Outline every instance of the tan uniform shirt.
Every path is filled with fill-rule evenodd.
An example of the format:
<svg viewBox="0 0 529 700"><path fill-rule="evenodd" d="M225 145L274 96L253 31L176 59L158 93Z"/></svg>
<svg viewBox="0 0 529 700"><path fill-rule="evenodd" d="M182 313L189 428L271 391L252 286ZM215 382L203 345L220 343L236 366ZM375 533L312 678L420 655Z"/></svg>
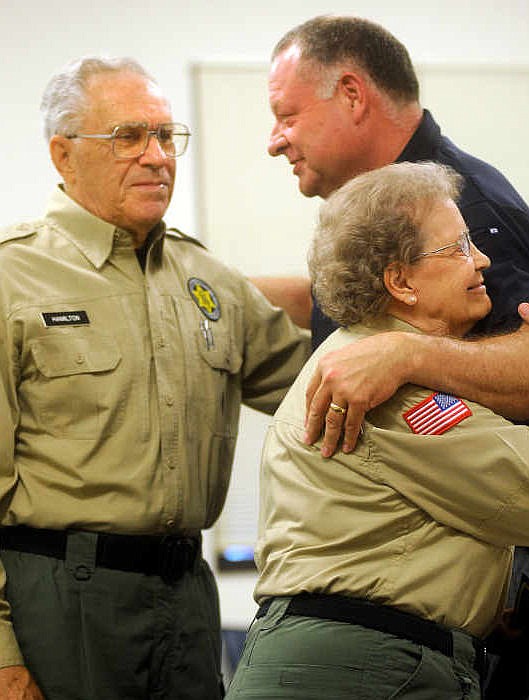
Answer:
<svg viewBox="0 0 529 700"><path fill-rule="evenodd" d="M338 452L332 460L321 459L318 446L303 446L304 392L319 355L379 330L414 330L409 326L389 318L372 328L354 326L351 331L337 330L313 355L278 410L266 439L261 468L261 509L256 559L260 574L254 595L259 602L270 596L312 592L345 594L372 599L480 636L489 632L503 607L509 576L513 544L529 545L529 428L512 424L482 406L465 401L473 414L440 435L419 435L412 432L402 415L433 392L408 384L391 400L366 415L364 434L355 452L349 455Z"/></svg>
<svg viewBox="0 0 529 700"><path fill-rule="evenodd" d="M223 505L230 476L241 399L257 409L273 412L310 352L308 335L299 331L242 276L214 259L203 247L160 225L146 259L145 274L139 266L130 235L88 213L57 189L44 220L6 230L0 236L0 523L57 529L74 528L121 533L197 532L214 524ZM0 597L0 666L20 662L4 599ZM4 571L0 567L0 586L4 581Z"/></svg>

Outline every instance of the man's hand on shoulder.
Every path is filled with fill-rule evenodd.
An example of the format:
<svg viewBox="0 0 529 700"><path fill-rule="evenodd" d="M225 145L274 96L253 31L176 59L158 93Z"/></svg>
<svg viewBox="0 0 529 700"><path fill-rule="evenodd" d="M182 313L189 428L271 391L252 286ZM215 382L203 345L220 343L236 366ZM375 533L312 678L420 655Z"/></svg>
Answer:
<svg viewBox="0 0 529 700"><path fill-rule="evenodd" d="M360 433L365 413L390 398L407 379L410 356L409 345L417 336L407 333L391 332L374 335L350 344L321 357L316 370L308 386L306 396L306 430L305 443L312 444L319 438L325 427L321 452L324 457L333 455L343 432L342 452L351 452L354 448Z"/></svg>
<svg viewBox="0 0 529 700"><path fill-rule="evenodd" d="M39 689L29 672L27 668L21 665L4 667L0 669L0 697L3 700L45 700L44 696Z"/></svg>
<svg viewBox="0 0 529 700"><path fill-rule="evenodd" d="M312 444L319 439L324 428L321 454L329 458L335 451L343 434L342 450L347 453L354 449L360 432L365 413L387 400L405 383L409 382L459 395L482 404L510 419L528 420L529 412L529 370L525 359L529 332L529 302L522 302L517 310L524 322L518 331L509 335L492 336L475 341L403 332L380 333L363 339L321 357L306 392L306 444Z"/></svg>

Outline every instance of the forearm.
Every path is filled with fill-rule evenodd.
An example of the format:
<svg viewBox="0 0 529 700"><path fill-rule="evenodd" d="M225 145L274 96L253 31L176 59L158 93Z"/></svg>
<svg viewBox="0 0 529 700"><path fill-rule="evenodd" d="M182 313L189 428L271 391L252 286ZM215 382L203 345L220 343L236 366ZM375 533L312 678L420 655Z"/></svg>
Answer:
<svg viewBox="0 0 529 700"><path fill-rule="evenodd" d="M321 452L325 458L333 454L342 436L342 450L347 453L354 449L366 413L389 399L403 384L411 383L454 394L477 402L508 418L522 420L529 418L529 364L526 359L529 348L529 304L523 304L518 308L525 323L515 334L472 340L460 340L397 330L372 335L321 356L316 369L307 387L306 400L306 444L313 444L324 430ZM338 413L329 409L332 402L343 410Z"/></svg>
<svg viewBox="0 0 529 700"><path fill-rule="evenodd" d="M405 352L401 376L403 380L461 396L485 405L505 417L516 419L525 419L529 417L529 327L525 325L514 334L471 341L412 334L401 337Z"/></svg>
<svg viewBox="0 0 529 700"><path fill-rule="evenodd" d="M303 277L254 277L249 280L256 286L272 305L284 309L295 324L302 328L310 329L311 321L312 302L310 280Z"/></svg>

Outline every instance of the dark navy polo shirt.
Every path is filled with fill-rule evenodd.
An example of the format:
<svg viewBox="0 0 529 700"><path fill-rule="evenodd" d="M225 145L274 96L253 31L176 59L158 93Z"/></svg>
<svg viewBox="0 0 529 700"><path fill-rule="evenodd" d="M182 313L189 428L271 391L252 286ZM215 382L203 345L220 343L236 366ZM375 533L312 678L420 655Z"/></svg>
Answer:
<svg viewBox="0 0 529 700"><path fill-rule="evenodd" d="M516 310L519 302L529 300L529 208L507 179L494 167L462 151L446 137L442 135L439 127L429 112L425 109L420 125L396 162L433 160L450 166L466 179L458 205L474 242L491 260L491 267L485 273L486 286L493 305L491 313L475 327L474 331L480 333L506 332L516 329L521 324ZM324 315L315 300L312 315L312 328L313 348L317 347L338 325Z"/></svg>

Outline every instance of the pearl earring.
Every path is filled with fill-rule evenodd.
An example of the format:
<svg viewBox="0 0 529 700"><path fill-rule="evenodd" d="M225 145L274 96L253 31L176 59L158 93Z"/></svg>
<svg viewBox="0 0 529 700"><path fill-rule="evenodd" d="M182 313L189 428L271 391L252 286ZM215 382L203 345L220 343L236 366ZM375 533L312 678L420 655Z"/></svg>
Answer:
<svg viewBox="0 0 529 700"><path fill-rule="evenodd" d="M408 297L408 302L410 305L414 305L417 301L417 299L416 295L412 294Z"/></svg>

